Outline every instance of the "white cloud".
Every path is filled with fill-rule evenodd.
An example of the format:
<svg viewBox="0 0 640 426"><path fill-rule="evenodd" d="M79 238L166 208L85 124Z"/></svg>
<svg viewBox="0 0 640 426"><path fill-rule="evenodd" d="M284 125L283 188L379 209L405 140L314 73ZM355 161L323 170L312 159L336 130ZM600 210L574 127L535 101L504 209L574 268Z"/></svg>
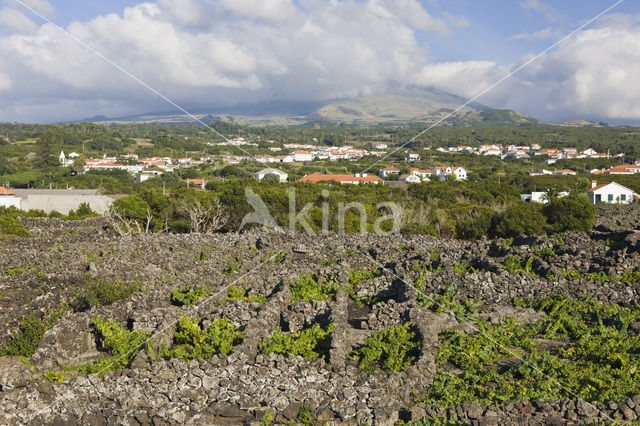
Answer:
<svg viewBox="0 0 640 426"><path fill-rule="evenodd" d="M10 77L7 74L0 72L0 91L3 91L11 88L12 84Z"/></svg>
<svg viewBox="0 0 640 426"><path fill-rule="evenodd" d="M27 34L34 33L38 30L39 26L24 14L20 11L9 7L0 9L0 26L6 28L15 33L20 33Z"/></svg>
<svg viewBox="0 0 640 426"><path fill-rule="evenodd" d="M508 74L510 68L488 61L430 63L428 46L418 39L417 33L426 31L443 36L464 25L464 18L434 17L416 0L170 0L159 0L127 8L123 14L102 15L90 21L70 23L68 31L188 110L270 100L317 100L371 93L391 82L432 86L470 98ZM577 35L477 100L495 108L512 108L543 119L592 118L607 120L640 120L640 83L636 71L640 66L640 19L619 14L595 28ZM29 32L0 37L0 88L3 92L0 118L21 121L74 119L98 114L117 115L171 109L169 104L50 25L42 25ZM552 29L535 34L518 35L514 38L551 36Z"/></svg>
<svg viewBox="0 0 640 426"><path fill-rule="evenodd" d="M19 10L23 10L27 11L31 8L36 12L44 16L49 17L54 14L54 8L48 0L1 0L2 3L5 3Z"/></svg>
<svg viewBox="0 0 640 426"><path fill-rule="evenodd" d="M298 7L290 0L232 0L211 1L191 0L160 0L156 3L143 3L126 9L122 15L110 14L85 22L74 22L67 28L71 34L91 46L143 81L177 102L188 107L207 107L274 99L297 100L313 100L355 95L370 92L391 80L408 81L427 63L428 49L416 40L415 31L429 31L439 34L451 32L445 21L432 17L416 0L351 0L337 1L301 0ZM156 96L51 25L44 25L29 35L15 33L0 39L0 55L10 59L0 70L13 79L12 104L46 102L80 101L93 98L98 106L125 103L140 110L170 108ZM81 116L92 115L101 111L88 111Z"/></svg>
<svg viewBox="0 0 640 426"><path fill-rule="evenodd" d="M640 66L640 28L631 26L626 28L602 27L582 32L553 51L541 57L480 98L478 102L500 108L509 108L533 115L539 118L552 121L562 121L574 118L582 118L623 123L640 123L640 104L637 100L640 95L640 81L636 71ZM422 83L433 81L436 86L463 96L472 97L508 73L507 69L487 63L464 63L439 64L426 67L422 74ZM523 58L521 63L528 61L531 55Z"/></svg>
<svg viewBox="0 0 640 426"><path fill-rule="evenodd" d="M526 0L520 3L523 8L535 11L545 16L546 19L550 22L554 22L559 21L561 17L553 7L545 3L540 0Z"/></svg>
<svg viewBox="0 0 640 426"><path fill-rule="evenodd" d="M508 38L511 40L523 40L528 41L535 40L539 40L560 39L563 35L558 31L551 28L547 28L533 33L519 33Z"/></svg>

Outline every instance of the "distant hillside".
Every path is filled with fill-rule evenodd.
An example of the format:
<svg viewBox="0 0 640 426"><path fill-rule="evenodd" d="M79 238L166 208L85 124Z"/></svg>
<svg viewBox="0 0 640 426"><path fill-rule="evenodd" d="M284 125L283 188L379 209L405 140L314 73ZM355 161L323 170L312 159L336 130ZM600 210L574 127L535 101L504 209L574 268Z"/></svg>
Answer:
<svg viewBox="0 0 640 426"><path fill-rule="evenodd" d="M487 109L479 111L473 111L456 115L445 121L449 124L457 126L472 126L477 125L496 126L511 125L534 124L542 123L538 120L521 113L510 110L500 110Z"/></svg>
<svg viewBox="0 0 640 426"><path fill-rule="evenodd" d="M464 98L432 88L414 87L394 87L377 94L350 99L342 99L323 102L283 102L277 101L215 109L194 113L195 117L206 124L221 121L233 121L241 125L264 126L276 125L283 126L332 128L389 125L428 125L444 120L441 125L462 126L489 125L511 125L540 123L538 120L513 111L492 110L481 104L471 103L449 118L448 115L468 101ZM197 122L192 117L180 112L161 112L117 118L98 116L81 121L101 123L122 123L187 124Z"/></svg>
<svg viewBox="0 0 640 426"><path fill-rule="evenodd" d="M592 121L584 120L571 120L573 121L568 121L561 123L562 126L573 127L604 127L604 123L597 123Z"/></svg>
<svg viewBox="0 0 640 426"><path fill-rule="evenodd" d="M353 99L333 101L322 107L306 117L310 121L328 121L359 125L401 124L419 121L433 121L431 114L438 114L444 111L451 111L466 103L466 99L432 88L424 88L412 87L401 89L393 89L385 93ZM486 109L483 105L472 103L460 112L468 112ZM423 119L429 116L428 120Z"/></svg>

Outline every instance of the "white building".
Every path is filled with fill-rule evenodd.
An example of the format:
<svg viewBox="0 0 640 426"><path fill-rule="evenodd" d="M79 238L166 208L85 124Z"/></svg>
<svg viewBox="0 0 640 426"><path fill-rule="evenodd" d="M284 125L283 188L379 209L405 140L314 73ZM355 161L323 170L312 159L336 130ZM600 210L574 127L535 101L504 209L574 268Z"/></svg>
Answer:
<svg viewBox="0 0 640 426"><path fill-rule="evenodd" d="M271 168L267 168L261 170L255 174L256 179L260 181L265 177L268 175L272 174L278 176L279 179L281 183L286 182L288 177L287 173L277 169Z"/></svg>
<svg viewBox="0 0 640 426"><path fill-rule="evenodd" d="M389 146L385 143L374 142L372 146L375 150L387 149L388 147Z"/></svg>
<svg viewBox="0 0 640 426"><path fill-rule="evenodd" d="M0 207L15 207L20 209L21 203L21 198L17 197L15 193L1 186L0 187Z"/></svg>
<svg viewBox="0 0 640 426"><path fill-rule="evenodd" d="M637 193L621 185L614 182L606 183L598 185L596 181L592 181L592 187L588 192L589 199L594 204L602 203L613 204L628 204L633 202L635 198L640 197Z"/></svg>
<svg viewBox="0 0 640 426"><path fill-rule="evenodd" d="M423 180L427 180L427 182L432 175L433 175L432 171L428 170L421 170L417 168L410 168L410 173L419 177Z"/></svg>
<svg viewBox="0 0 640 426"><path fill-rule="evenodd" d="M446 167L434 167L433 174L438 177L441 181L445 181L447 176L454 176L456 180L467 180L467 171L463 167L455 166L448 166Z"/></svg>
<svg viewBox="0 0 640 426"><path fill-rule="evenodd" d="M452 174L455 176L456 180L466 180L467 178L467 170L462 167L453 167Z"/></svg>
<svg viewBox="0 0 640 426"><path fill-rule="evenodd" d="M383 178L387 178L391 175L397 175L400 173L400 169L391 166L380 170L379 172L379 176Z"/></svg>
<svg viewBox="0 0 640 426"><path fill-rule="evenodd" d="M549 202L546 196L547 192L533 192L530 194L521 194L522 201L529 202L535 202L546 205ZM565 191L558 193L558 198L568 197L569 193Z"/></svg>
<svg viewBox="0 0 640 426"><path fill-rule="evenodd" d="M421 183L421 178L414 174L406 174L399 177L399 181L407 183Z"/></svg>
<svg viewBox="0 0 640 426"><path fill-rule="evenodd" d="M294 151L292 154L293 160L297 162L309 162L313 161L313 155L311 152L305 151Z"/></svg>
<svg viewBox="0 0 640 426"><path fill-rule="evenodd" d="M420 161L420 155L416 153L407 153L406 158L405 156L405 161L409 162L413 162Z"/></svg>

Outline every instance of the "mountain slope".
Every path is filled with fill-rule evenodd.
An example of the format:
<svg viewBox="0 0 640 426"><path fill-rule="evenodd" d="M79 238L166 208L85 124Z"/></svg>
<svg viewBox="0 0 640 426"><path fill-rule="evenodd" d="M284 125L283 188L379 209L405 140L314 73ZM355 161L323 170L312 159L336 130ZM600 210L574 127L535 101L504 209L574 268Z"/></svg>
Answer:
<svg viewBox="0 0 640 426"><path fill-rule="evenodd" d="M321 102L285 102L277 101L197 111L194 116L208 124L217 121L234 121L239 124L258 126L280 125L285 126L316 126L319 122L324 127L396 125L429 125L443 120L442 125L466 126L479 125L510 125L539 123L539 121L518 112L492 110L478 103L470 103L464 98L432 88L411 86L409 87L394 87L378 93L351 99L343 99ZM98 116L83 121L103 123L136 123L187 124L196 122L192 117L179 112L164 112L110 119L103 116ZM466 105L450 117L448 116L462 105Z"/></svg>

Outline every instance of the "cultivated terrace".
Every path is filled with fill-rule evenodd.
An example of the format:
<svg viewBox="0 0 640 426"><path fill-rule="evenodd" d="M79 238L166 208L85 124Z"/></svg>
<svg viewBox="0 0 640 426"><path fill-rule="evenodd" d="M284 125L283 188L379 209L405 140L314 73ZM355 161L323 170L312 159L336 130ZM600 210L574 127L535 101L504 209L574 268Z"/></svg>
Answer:
<svg viewBox="0 0 640 426"><path fill-rule="evenodd" d="M548 236L466 240L418 236L333 235L318 237L260 232L205 234L116 234L104 217L71 221L51 218L17 218L27 235L6 237L0 245L0 418L2 424L435 424L560 424L632 422L640 418L640 306L640 227L637 206L601 209L594 229L585 233L561 233Z"/></svg>

